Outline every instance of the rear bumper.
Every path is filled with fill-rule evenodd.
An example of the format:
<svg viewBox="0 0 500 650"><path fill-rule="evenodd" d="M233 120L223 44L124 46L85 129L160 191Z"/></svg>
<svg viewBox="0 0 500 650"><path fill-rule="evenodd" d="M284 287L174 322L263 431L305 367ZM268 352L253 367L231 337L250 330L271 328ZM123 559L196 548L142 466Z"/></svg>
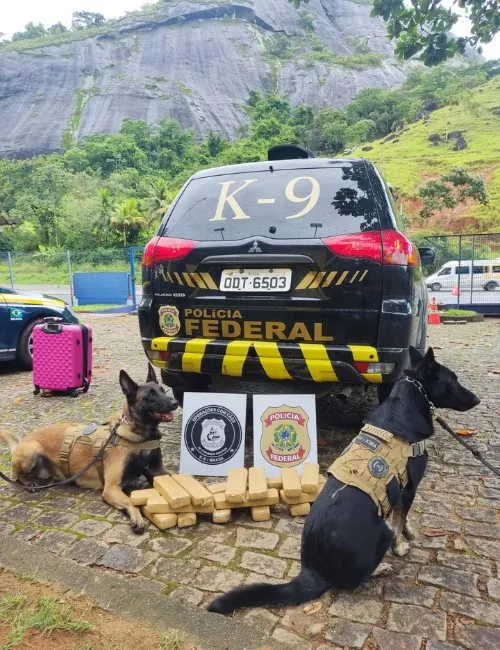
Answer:
<svg viewBox="0 0 500 650"><path fill-rule="evenodd" d="M339 382L347 384L382 383L394 381L401 376L403 370L407 365L408 349L378 349L364 345L336 346L311 343L297 344L242 340L214 340L199 338L179 338L159 337L154 339L143 339L143 345L147 355L154 365L174 375L191 373L213 377L223 375L238 378L266 380L295 380L317 382ZM379 372L363 372L368 364L376 363L394 364L391 371L383 374Z"/></svg>

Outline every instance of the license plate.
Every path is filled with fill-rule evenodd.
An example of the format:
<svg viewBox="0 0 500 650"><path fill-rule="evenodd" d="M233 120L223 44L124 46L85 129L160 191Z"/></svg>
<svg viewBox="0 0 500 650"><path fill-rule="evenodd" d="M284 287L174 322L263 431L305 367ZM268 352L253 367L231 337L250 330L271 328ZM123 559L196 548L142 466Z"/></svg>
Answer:
<svg viewBox="0 0 500 650"><path fill-rule="evenodd" d="M222 271L220 286L220 291L229 292L285 292L290 290L292 273L291 269L253 269L235 270L231 269Z"/></svg>

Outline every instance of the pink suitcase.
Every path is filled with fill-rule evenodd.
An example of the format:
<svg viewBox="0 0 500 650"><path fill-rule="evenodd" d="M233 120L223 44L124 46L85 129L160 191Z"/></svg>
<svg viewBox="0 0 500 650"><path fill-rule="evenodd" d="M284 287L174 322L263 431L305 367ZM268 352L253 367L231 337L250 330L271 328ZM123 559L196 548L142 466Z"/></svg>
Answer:
<svg viewBox="0 0 500 650"><path fill-rule="evenodd" d="M77 391L86 392L89 388L91 380L92 362L92 328L83 325L62 323L59 319L47 318L45 323L35 327L33 334L33 381L35 395L43 389L54 391L67 392L76 397Z"/></svg>

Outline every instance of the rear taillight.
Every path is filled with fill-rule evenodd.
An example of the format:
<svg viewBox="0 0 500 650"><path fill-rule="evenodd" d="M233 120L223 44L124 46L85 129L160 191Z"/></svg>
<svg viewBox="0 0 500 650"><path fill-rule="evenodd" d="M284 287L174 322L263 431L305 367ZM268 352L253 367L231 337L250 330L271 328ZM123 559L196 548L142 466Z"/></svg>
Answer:
<svg viewBox="0 0 500 650"><path fill-rule="evenodd" d="M322 239L323 243L338 256L369 259L379 263L394 265L415 266L419 264L418 250L402 233L392 231L374 231L355 234L334 236Z"/></svg>
<svg viewBox="0 0 500 650"><path fill-rule="evenodd" d="M395 365L394 363L385 363L375 362L377 363L353 361L353 366L362 374L387 374L391 373L394 369Z"/></svg>
<svg viewBox="0 0 500 650"><path fill-rule="evenodd" d="M184 239L155 236L146 246L143 253L142 264L145 267L152 267L162 262L182 259L197 245L197 241Z"/></svg>

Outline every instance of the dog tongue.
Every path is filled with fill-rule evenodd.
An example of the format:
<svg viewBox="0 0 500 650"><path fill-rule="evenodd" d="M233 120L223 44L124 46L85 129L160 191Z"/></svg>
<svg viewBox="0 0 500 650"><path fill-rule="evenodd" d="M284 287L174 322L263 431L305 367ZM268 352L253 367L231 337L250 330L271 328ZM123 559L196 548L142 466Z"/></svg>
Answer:
<svg viewBox="0 0 500 650"><path fill-rule="evenodd" d="M173 420L173 413L169 412L170 413L165 413L155 412L154 414L155 418L159 421L165 422L169 422Z"/></svg>

